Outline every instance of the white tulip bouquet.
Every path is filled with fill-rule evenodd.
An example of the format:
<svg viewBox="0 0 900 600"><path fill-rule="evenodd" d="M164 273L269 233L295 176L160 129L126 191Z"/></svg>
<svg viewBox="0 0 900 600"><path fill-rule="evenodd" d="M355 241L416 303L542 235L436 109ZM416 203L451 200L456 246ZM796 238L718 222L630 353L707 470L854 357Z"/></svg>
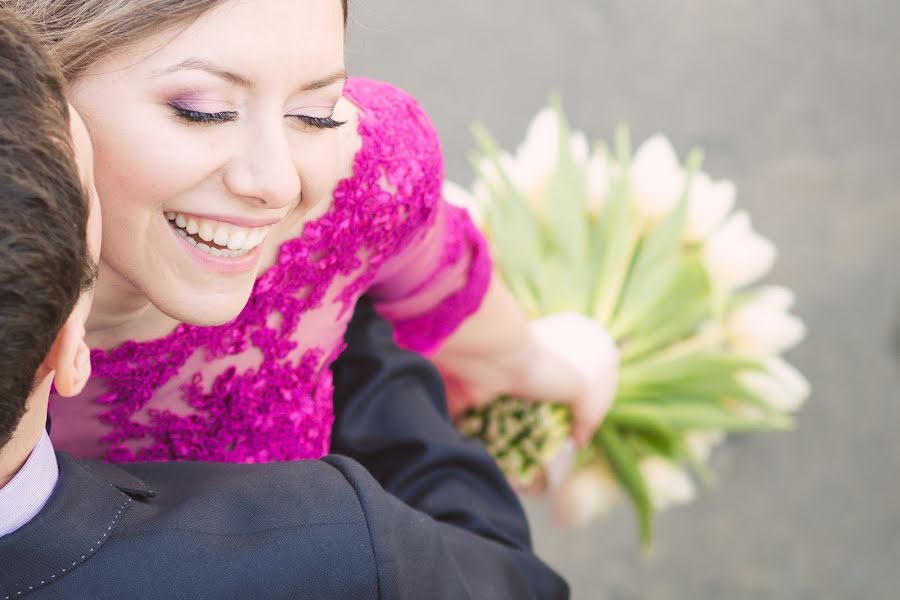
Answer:
<svg viewBox="0 0 900 600"><path fill-rule="evenodd" d="M728 432L790 429L791 417L810 393L807 381L779 356L804 336L804 324L789 313L794 295L783 287L748 288L771 268L776 252L773 244L753 231L747 213L734 210L735 186L729 181L716 181L701 170L701 153L694 150L682 167L670 143L659 134L645 141L632 156L626 129L618 130L613 153L600 143L590 148L585 134L570 129L557 101L536 116L515 155L501 151L483 127L474 128L480 150L474 160L478 177L468 191L449 182L444 193L450 201L467 207L490 241L497 270L532 319L571 311L598 321L614 340L619 354L618 384L611 409L590 444L579 450L560 475L561 454L571 429L569 409L554 403L534 403L511 397L498 398L487 406L468 410L457 419L460 429L482 440L514 483L533 490L543 480L563 522L577 526L607 511L625 491L636 508L642 542L649 543L654 512L693 499L695 486L687 468L709 480L708 455Z"/></svg>

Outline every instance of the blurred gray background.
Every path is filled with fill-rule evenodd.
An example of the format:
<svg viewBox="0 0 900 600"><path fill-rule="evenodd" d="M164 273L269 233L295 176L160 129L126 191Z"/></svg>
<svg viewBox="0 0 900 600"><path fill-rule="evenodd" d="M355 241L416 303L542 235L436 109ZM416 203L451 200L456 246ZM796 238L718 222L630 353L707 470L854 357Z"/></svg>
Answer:
<svg viewBox="0 0 900 600"><path fill-rule="evenodd" d="M538 552L571 581L574 599L900 598L900 188L900 3L895 0L427 0L352 0L349 63L353 74L388 80L412 92L431 115L443 139L448 177L467 186L472 177L466 158L473 145L468 126L476 119L485 122L507 149L520 142L529 119L555 89L561 91L571 122L594 137L610 138L616 123L629 122L636 141L660 130L668 135L682 156L693 144L706 148L706 169L714 176L734 179L739 189L739 204L751 211L755 227L779 246L781 256L769 280L794 287L809 334L806 342L788 357L811 379L814 395L799 417L796 433L734 437L713 456L720 482L687 508L672 509L658 520L655 554L642 558L630 509L625 506L585 531L558 532L541 506L530 506Z"/></svg>

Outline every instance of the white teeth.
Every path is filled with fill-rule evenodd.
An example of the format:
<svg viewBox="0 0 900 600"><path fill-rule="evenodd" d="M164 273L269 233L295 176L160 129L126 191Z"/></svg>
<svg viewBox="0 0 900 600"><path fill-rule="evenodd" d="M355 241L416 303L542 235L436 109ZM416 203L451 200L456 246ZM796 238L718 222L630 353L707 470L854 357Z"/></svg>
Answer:
<svg viewBox="0 0 900 600"><path fill-rule="evenodd" d="M198 234L201 239L208 242L213 240L213 232L214 234L212 223L204 222L199 225L198 230Z"/></svg>
<svg viewBox="0 0 900 600"><path fill-rule="evenodd" d="M166 218L171 222L177 232L185 239L200 249L214 256L229 257L243 256L261 244L266 238L271 230L271 226L258 227L254 228L240 227L220 222L193 217L170 211L165 213ZM198 238L206 243L198 242Z"/></svg>
<svg viewBox="0 0 900 600"><path fill-rule="evenodd" d="M227 242L228 249L232 251L242 249L248 240L248 237L253 234L242 231L236 231L231 234Z"/></svg>
<svg viewBox="0 0 900 600"><path fill-rule="evenodd" d="M215 231L213 240L217 245L222 246L227 246L229 238L229 231L224 228L220 228Z"/></svg>

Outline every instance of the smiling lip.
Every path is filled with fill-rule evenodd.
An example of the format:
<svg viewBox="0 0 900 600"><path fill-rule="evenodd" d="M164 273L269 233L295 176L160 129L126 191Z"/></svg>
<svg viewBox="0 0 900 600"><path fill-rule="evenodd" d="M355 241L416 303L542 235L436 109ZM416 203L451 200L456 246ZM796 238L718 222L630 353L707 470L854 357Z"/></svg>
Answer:
<svg viewBox="0 0 900 600"><path fill-rule="evenodd" d="M252 270L258 265L261 255L261 245L238 257L226 257L214 256L198 248L190 243L172 227L170 227L172 234L180 245L185 248L188 254L207 269L224 275L245 273Z"/></svg>

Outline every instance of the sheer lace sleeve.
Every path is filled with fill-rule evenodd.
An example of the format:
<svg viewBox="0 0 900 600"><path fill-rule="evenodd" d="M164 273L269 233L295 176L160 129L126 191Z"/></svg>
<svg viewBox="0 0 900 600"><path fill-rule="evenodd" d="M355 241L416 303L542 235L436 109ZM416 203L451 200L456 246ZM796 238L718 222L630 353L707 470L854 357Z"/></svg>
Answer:
<svg viewBox="0 0 900 600"><path fill-rule="evenodd" d="M379 313L394 326L397 343L424 354L433 353L464 319L477 310L490 282L491 262L486 242L463 209L450 205L442 199L443 162L439 141L433 125L413 98L388 84L370 82L372 97L354 97L367 113L375 102L378 119L365 119L379 128L373 137L378 138L382 163L380 185L395 204L391 219L381 219L372 235L379 236L390 230L395 241L387 254L381 253L385 248L376 243L373 249L378 269L368 291ZM355 87L354 95L358 95L360 85Z"/></svg>

